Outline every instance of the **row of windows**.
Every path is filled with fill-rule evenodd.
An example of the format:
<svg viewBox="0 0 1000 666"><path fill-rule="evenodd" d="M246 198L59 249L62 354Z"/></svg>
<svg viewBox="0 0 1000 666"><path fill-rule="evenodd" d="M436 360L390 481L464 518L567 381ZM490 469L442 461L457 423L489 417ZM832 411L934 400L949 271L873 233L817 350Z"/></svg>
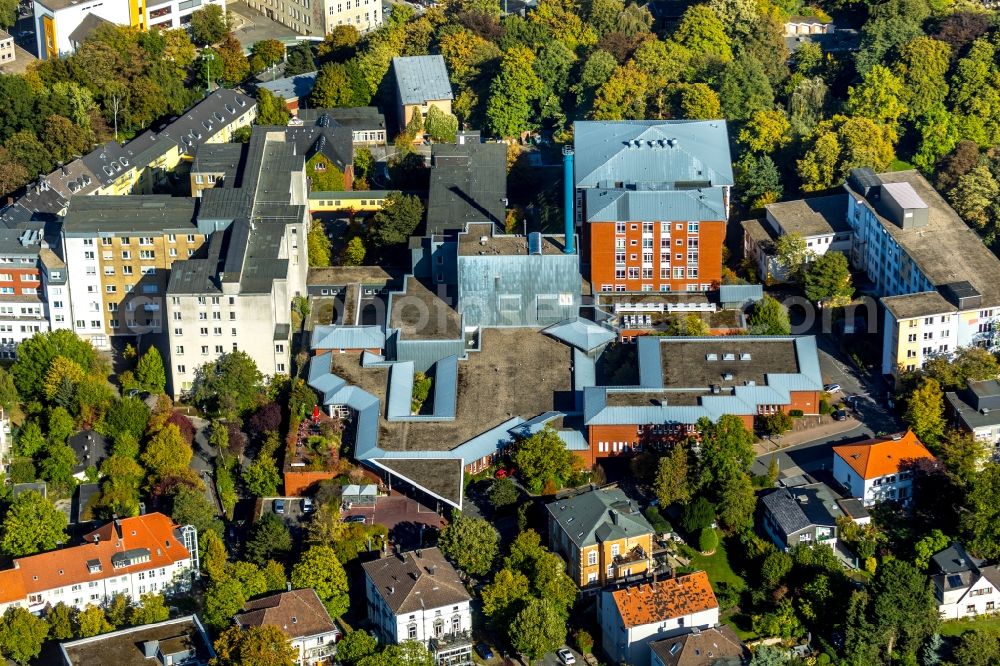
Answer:
<svg viewBox="0 0 1000 666"><path fill-rule="evenodd" d="M639 228L638 223L629 223L619 220L616 224L616 233L621 234L626 233L626 228L636 232ZM642 231L645 235L654 233L656 222L642 222ZM699 230L699 222L695 221L687 222L687 233L697 233ZM661 226L661 233L669 234L671 227L669 222L663 222ZM673 223L675 231L684 231L685 225L683 222Z"/></svg>
<svg viewBox="0 0 1000 666"><path fill-rule="evenodd" d="M139 245L153 245L155 240L151 237L138 237L138 241ZM127 236L118 237L120 245L127 246L131 243L131 237ZM113 237L102 237L102 246L108 246L112 245ZM83 239L83 246L94 246L96 242L92 239ZM167 234L167 241L171 243L176 242L177 234ZM194 243L196 238L196 234L188 234L186 237L188 243Z"/></svg>
<svg viewBox="0 0 1000 666"><path fill-rule="evenodd" d="M39 276L36 274L24 274L20 276L21 281L32 282L36 282L40 280ZM12 274L6 273L0 273L0 281L7 282L13 281L14 278Z"/></svg>
<svg viewBox="0 0 1000 666"><path fill-rule="evenodd" d="M625 284L601 284L601 292L624 292L629 291ZM711 284L705 284L687 283L683 291L690 292L709 291L711 288ZM641 285L641 292L653 292L655 287L651 284L645 284ZM671 285L661 284L659 290L661 292L672 292Z"/></svg>
<svg viewBox="0 0 1000 666"><path fill-rule="evenodd" d="M23 295L38 295L38 289L31 287L22 288L20 293ZM0 287L0 294L13 294L17 293L13 287Z"/></svg>

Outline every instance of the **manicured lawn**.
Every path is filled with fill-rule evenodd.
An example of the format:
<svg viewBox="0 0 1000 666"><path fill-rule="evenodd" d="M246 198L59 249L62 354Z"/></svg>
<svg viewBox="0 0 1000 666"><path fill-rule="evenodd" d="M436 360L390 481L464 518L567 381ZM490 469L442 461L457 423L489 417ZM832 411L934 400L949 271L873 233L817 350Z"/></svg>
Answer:
<svg viewBox="0 0 1000 666"><path fill-rule="evenodd" d="M944 622L940 625L939 633L943 636L959 636L966 631L976 629L985 629L995 634L1000 635L1000 616L992 616L973 620L952 620Z"/></svg>
<svg viewBox="0 0 1000 666"><path fill-rule="evenodd" d="M691 566L700 569L704 569L713 585L720 583L726 583L735 589L742 590L745 586L745 582L731 567L729 562L724 539L720 541L717 550L711 556L697 555L691 560Z"/></svg>
<svg viewBox="0 0 1000 666"><path fill-rule="evenodd" d="M911 170L915 167L909 163L898 159L894 159L891 163L889 167L889 171L896 171Z"/></svg>

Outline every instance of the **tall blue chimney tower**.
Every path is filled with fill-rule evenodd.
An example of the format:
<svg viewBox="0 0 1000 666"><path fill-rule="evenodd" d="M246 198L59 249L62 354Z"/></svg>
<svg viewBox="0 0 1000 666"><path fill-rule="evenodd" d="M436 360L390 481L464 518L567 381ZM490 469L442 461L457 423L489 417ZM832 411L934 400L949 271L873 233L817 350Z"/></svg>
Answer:
<svg viewBox="0 0 1000 666"><path fill-rule="evenodd" d="M568 145L562 148L564 172L564 231L566 239L564 254L575 254L574 241L574 233L575 225L574 221L575 211L574 172L574 149Z"/></svg>

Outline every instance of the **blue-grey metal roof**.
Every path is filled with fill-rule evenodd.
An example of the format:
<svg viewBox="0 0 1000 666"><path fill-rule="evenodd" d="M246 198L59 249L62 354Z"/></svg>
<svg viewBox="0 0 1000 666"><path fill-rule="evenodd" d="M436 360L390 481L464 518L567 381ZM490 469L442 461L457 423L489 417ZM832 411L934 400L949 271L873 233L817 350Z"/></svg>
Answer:
<svg viewBox="0 0 1000 666"><path fill-rule="evenodd" d="M258 84L258 88L262 88L267 90L278 97L284 100L289 100L306 97L310 95L315 85L318 74L317 70L290 77L283 78Z"/></svg>
<svg viewBox="0 0 1000 666"><path fill-rule="evenodd" d="M546 509L573 543L579 546L591 545L611 539L635 537L645 534L651 534L655 531L633 502L618 488L600 488L571 497L557 500L546 505Z"/></svg>
<svg viewBox="0 0 1000 666"><path fill-rule="evenodd" d="M721 285L719 289L719 299L721 303L738 303L757 302L763 298L763 285Z"/></svg>
<svg viewBox="0 0 1000 666"><path fill-rule="evenodd" d="M457 412L458 368L458 355L451 355L436 362L434 369L433 400L433 415L440 418L445 417L455 417Z"/></svg>
<svg viewBox="0 0 1000 666"><path fill-rule="evenodd" d="M577 317L572 319L568 319L543 329L545 333L575 348L585 352L590 352L613 341L617 337L615 332L591 321Z"/></svg>
<svg viewBox="0 0 1000 666"><path fill-rule="evenodd" d="M386 418L391 420L411 416L411 412L414 382L414 367L412 362L393 363L390 369Z"/></svg>
<svg viewBox="0 0 1000 666"><path fill-rule="evenodd" d="M727 216L723 189L717 186L697 189L673 190L623 190L596 188L586 189L586 222L683 220L688 221L725 221Z"/></svg>
<svg viewBox="0 0 1000 666"><path fill-rule="evenodd" d="M367 326L355 326L321 325L314 328L311 340L311 349L383 349L386 337L383 328L375 325Z"/></svg>
<svg viewBox="0 0 1000 666"><path fill-rule="evenodd" d="M683 121L638 120L634 121L576 121L574 135L576 187L615 187L615 183L644 183L666 185L706 183L712 186L732 186L734 182L727 127L725 120Z"/></svg>
<svg viewBox="0 0 1000 666"><path fill-rule="evenodd" d="M584 352L578 349L574 349L573 354L573 382L575 391L582 391L586 387L596 385L596 360Z"/></svg>
<svg viewBox="0 0 1000 666"><path fill-rule="evenodd" d="M453 96L446 65L442 55L425 55L424 56L396 57L392 62L396 77L398 93L403 105L417 104L422 105L431 100L452 100Z"/></svg>

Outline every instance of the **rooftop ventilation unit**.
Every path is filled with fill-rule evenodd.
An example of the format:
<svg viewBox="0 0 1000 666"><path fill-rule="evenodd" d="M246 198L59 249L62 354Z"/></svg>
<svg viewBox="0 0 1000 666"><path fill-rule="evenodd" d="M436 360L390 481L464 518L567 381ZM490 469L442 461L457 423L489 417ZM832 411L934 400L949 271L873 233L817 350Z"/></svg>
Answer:
<svg viewBox="0 0 1000 666"><path fill-rule="evenodd" d="M751 354L747 353L741 353L740 356L740 360L743 361L750 361L751 359Z"/></svg>
<svg viewBox="0 0 1000 666"><path fill-rule="evenodd" d="M735 359L735 354L733 353L725 353L723 357L723 360L728 361L734 361Z"/></svg>
<svg viewBox="0 0 1000 666"><path fill-rule="evenodd" d="M717 361L719 356L715 353L707 353L705 359L706 357L706 361Z"/></svg>
<svg viewBox="0 0 1000 666"><path fill-rule="evenodd" d="M735 378L734 377L732 373L724 373L723 378L723 379L727 381L731 381Z"/></svg>

